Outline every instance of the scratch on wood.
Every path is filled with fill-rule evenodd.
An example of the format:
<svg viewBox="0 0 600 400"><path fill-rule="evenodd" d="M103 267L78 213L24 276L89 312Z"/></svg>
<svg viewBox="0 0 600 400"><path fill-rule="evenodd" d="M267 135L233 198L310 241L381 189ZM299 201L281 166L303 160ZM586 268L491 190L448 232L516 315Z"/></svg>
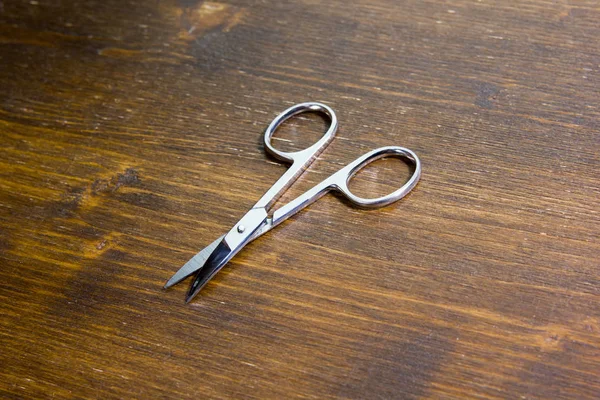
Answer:
<svg viewBox="0 0 600 400"><path fill-rule="evenodd" d="M229 32L232 28L241 23L246 13L246 9L232 6L228 4L216 2L203 2L192 7L180 8L177 13L180 17L181 25L180 38L189 41L194 40L211 30L221 27L222 32Z"/></svg>

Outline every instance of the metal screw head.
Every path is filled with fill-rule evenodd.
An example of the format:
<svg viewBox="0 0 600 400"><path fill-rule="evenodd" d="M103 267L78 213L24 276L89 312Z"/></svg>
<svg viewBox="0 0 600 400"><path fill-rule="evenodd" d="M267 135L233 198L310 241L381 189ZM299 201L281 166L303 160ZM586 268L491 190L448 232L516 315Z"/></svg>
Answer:
<svg viewBox="0 0 600 400"><path fill-rule="evenodd" d="M245 229L244 225L238 225L237 230L239 233L243 233L245 230Z"/></svg>

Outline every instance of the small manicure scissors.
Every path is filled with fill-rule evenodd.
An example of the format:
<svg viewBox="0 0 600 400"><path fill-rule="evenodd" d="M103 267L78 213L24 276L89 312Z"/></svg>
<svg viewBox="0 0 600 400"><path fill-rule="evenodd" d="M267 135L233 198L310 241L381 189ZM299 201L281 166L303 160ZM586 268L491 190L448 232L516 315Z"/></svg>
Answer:
<svg viewBox="0 0 600 400"><path fill-rule="evenodd" d="M332 108L320 103L308 102L294 105L280 114L273 120L264 133L264 142L266 150L278 160L292 164L280 178L240 220L230 231L216 240L193 257L167 281L163 288L169 288L195 273L194 278L185 301L190 302L209 281L220 270L247 244L269 231L331 190L339 191L352 203L360 207L371 208L383 207L401 199L415 187L419 180L421 172L421 163L416 154L407 148L395 146L382 147L366 153L324 180L300 196L274 211L270 217L268 213L276 201L298 178L329 144L335 136L338 126L337 118ZM404 158L414 165L413 173L403 186L386 196L366 199L354 195L348 188L349 181L358 171L370 163L384 157L397 157ZM325 114L331 122L324 135L313 145L303 150L294 152L286 152L275 149L272 144L272 136L279 126L285 121L294 116L306 112L315 112Z"/></svg>

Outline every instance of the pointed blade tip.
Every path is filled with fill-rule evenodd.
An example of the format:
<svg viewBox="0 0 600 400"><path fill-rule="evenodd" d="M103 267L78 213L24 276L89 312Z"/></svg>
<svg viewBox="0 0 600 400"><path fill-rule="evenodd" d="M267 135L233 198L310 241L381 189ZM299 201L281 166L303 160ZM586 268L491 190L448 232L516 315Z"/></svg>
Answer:
<svg viewBox="0 0 600 400"><path fill-rule="evenodd" d="M170 279L166 281L163 287L163 289L167 289L175 285L185 278L186 277L182 278L177 277L177 273L170 278Z"/></svg>
<svg viewBox="0 0 600 400"><path fill-rule="evenodd" d="M198 292L194 293L188 293L186 296L185 303L188 304L190 303L192 299L196 296Z"/></svg>

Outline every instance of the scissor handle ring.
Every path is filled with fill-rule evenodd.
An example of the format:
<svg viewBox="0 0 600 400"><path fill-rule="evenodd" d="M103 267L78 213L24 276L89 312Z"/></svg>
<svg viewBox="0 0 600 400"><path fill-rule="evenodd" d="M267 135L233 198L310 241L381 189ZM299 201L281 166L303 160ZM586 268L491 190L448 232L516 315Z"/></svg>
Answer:
<svg viewBox="0 0 600 400"><path fill-rule="evenodd" d="M408 194L416 185L420 179L421 171L421 162L415 153L409 149L397 146L389 146L376 149L369 152L362 156L339 171L332 177L334 187L343 193L352 203L365 208L376 208L385 206L399 200ZM405 184L395 191L382 197L366 199L353 194L348 187L348 184L354 175L369 164L381 158L393 156L409 160L414 166L414 170L411 176Z"/></svg>
<svg viewBox="0 0 600 400"><path fill-rule="evenodd" d="M282 161L293 163L295 159L304 154L311 153L315 157L329 144L334 137L336 133L338 125L337 118L334 111L326 105L316 102L298 103L284 111L273 120L264 133L264 141L267 151L276 158ZM281 124L293 116L306 112L317 112L325 114L330 120L330 125L328 129L318 141L306 149L294 152L287 152L275 149L272 145L271 140L274 133Z"/></svg>

